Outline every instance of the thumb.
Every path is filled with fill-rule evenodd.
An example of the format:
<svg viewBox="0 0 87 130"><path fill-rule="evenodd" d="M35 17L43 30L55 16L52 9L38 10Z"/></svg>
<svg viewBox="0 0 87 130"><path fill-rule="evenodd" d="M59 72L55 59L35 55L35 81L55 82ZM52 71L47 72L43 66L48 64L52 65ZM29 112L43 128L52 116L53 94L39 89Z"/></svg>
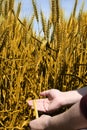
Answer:
<svg viewBox="0 0 87 130"><path fill-rule="evenodd" d="M52 90L46 90L48 91L44 91L40 93L41 96L45 96L49 97L51 94L50 95L51 91Z"/></svg>

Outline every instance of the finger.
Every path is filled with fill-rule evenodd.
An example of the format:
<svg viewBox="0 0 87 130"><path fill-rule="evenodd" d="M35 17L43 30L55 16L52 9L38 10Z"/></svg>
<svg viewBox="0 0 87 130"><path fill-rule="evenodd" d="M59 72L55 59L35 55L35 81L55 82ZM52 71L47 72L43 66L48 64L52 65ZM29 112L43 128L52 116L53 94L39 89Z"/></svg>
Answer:
<svg viewBox="0 0 87 130"><path fill-rule="evenodd" d="M43 101L45 99L36 99L37 106L38 105L40 105ZM33 106L33 100L27 100L27 103L30 105L28 106Z"/></svg>
<svg viewBox="0 0 87 130"><path fill-rule="evenodd" d="M28 100L27 102L29 106L33 106L33 100Z"/></svg>
<svg viewBox="0 0 87 130"><path fill-rule="evenodd" d="M30 130L35 130L34 126L35 128L35 123L36 119L34 120L33 120L29 122L29 127L32 129Z"/></svg>
<svg viewBox="0 0 87 130"><path fill-rule="evenodd" d="M46 98L45 99L41 99L37 100L37 107L38 111L45 112L46 112L45 108L44 107L44 101L45 101L49 100Z"/></svg>
<svg viewBox="0 0 87 130"><path fill-rule="evenodd" d="M37 109L37 110L42 112L46 112L44 105L44 101L47 102L49 100L46 98L44 99L36 99ZM27 102L31 108L32 109L34 109L33 100L28 100Z"/></svg>
<svg viewBox="0 0 87 130"><path fill-rule="evenodd" d="M48 107L49 109L49 105L50 103L48 99L46 101L45 99L43 103L45 111L46 112L48 112L49 111Z"/></svg>
<svg viewBox="0 0 87 130"><path fill-rule="evenodd" d="M33 120L29 122L29 127L30 125L31 130L43 130L43 128L42 124L43 120L42 119L44 118L40 118Z"/></svg>

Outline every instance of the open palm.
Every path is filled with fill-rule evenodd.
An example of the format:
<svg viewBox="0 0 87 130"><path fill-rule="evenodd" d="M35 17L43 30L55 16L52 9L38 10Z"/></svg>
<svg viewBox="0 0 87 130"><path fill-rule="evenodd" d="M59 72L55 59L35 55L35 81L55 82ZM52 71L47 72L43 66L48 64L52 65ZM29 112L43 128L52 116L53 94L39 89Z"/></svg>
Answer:
<svg viewBox="0 0 87 130"><path fill-rule="evenodd" d="M48 98L38 99L36 99L37 109L38 111L45 112L53 111L61 107L62 105L62 101L64 97L62 96L62 92L58 90L54 89L50 89L52 90L48 90L40 93L41 96L46 97ZM34 108L33 104L33 100L29 100L28 102L29 106L33 107L31 108L33 109Z"/></svg>

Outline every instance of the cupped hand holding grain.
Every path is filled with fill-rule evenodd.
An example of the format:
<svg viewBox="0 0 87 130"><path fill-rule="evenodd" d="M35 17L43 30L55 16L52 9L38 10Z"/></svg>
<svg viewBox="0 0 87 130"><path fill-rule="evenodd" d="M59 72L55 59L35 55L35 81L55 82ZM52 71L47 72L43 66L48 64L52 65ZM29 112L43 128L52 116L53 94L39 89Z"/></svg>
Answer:
<svg viewBox="0 0 87 130"><path fill-rule="evenodd" d="M48 90L40 93L41 96L46 97L48 98L38 99L36 99L37 109L39 111L43 112L47 112L54 111L62 106L65 98L64 93L60 91L55 89L50 89L52 90ZM32 110L34 108L33 104L33 100L30 100L28 102L29 106L31 106Z"/></svg>
<svg viewBox="0 0 87 130"><path fill-rule="evenodd" d="M78 89L78 90L69 91L63 92L59 90L55 89L51 89L40 93L41 96L45 98L40 99L36 99L37 109L38 111L45 112L49 112L54 111L63 106L70 104L74 104L78 102L82 97L83 96L86 94L87 90L87 85L86 87ZM32 109L34 109L33 100L29 100L27 101L29 105L29 107L30 105Z"/></svg>

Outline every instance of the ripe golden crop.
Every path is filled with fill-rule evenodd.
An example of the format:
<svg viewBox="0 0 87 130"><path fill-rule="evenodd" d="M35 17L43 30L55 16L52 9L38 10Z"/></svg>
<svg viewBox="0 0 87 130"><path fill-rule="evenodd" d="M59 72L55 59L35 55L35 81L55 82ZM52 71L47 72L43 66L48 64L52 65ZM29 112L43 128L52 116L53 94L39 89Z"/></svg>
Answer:
<svg viewBox="0 0 87 130"><path fill-rule="evenodd" d="M40 17L37 9L37 5L34 0L32 0L34 11L34 13L28 23L26 19L22 20L19 18L21 3L19 3L18 8L16 13L14 10L14 0L0 0L0 93L1 97L0 108L0 126L2 130L9 130L7 129L16 130L24 130L28 129L28 125L30 120L34 119L38 115L36 111L31 110L26 102L27 99L35 99L40 98L39 92L53 88L63 91L71 90L76 89L82 87L87 84L87 12L83 12L83 5L80 10L77 18L76 15L77 0L76 1L75 5L69 20L66 20L63 14L63 10L59 6L58 0L51 0L51 10L49 19L47 21L42 11L41 10ZM39 35L36 34L32 24L36 17L37 23L41 17L42 24L42 28L43 36L39 34ZM36 106L35 101L34 104Z"/></svg>

